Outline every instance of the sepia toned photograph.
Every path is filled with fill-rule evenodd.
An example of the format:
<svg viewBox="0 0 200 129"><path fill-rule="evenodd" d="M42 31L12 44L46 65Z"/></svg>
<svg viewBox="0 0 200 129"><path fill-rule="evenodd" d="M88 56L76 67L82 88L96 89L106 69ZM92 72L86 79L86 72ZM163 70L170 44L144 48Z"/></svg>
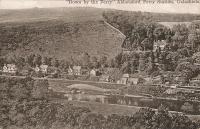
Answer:
<svg viewBox="0 0 200 129"><path fill-rule="evenodd" d="M0 129L200 129L200 0L0 0Z"/></svg>

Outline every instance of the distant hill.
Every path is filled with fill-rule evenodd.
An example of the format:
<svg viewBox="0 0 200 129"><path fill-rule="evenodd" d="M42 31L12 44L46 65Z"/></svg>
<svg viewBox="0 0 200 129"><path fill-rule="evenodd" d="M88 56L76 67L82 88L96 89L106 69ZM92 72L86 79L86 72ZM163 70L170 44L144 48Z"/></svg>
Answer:
<svg viewBox="0 0 200 129"><path fill-rule="evenodd" d="M104 55L110 57L117 55L121 50L121 45L126 37L118 30L106 22L105 21L105 15L103 18L103 12L111 10L91 8L85 8L81 7L79 8L56 8L42 9L38 8L19 10L0 10L0 56L11 56L16 55L25 56L31 53L34 53L58 58L59 59L67 59L72 57L83 52L87 52L92 56L99 56ZM184 20L187 21L192 19L195 20L199 19L199 15L167 14L146 13L124 12L118 14L125 14L138 21L145 19L151 19L151 18L155 21L168 21L170 18L170 21L180 21ZM112 14L107 15L109 20L111 16L114 19L118 18L120 20L118 16L113 17L113 12L119 12L115 10L112 10ZM134 17L138 15L140 17ZM176 18L173 20L174 16Z"/></svg>
<svg viewBox="0 0 200 129"><path fill-rule="evenodd" d="M121 51L121 45L125 37L118 31L108 24L104 22L101 9L87 8L67 8L45 9L39 9L35 9L27 10L19 10L15 12L14 11L6 10L0 12L0 35L1 55L19 55L24 56L31 53L38 53L42 55L48 56L55 57L59 59L66 59L81 53L82 52L86 52L93 56L99 56L104 55L110 57L114 56Z"/></svg>

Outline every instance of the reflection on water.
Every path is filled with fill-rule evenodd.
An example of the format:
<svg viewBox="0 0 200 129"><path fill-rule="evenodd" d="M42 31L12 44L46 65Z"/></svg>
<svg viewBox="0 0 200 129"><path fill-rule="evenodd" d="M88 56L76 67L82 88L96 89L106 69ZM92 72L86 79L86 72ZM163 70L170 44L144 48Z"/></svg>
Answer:
<svg viewBox="0 0 200 129"><path fill-rule="evenodd" d="M105 104L115 104L131 106L148 107L158 109L160 105L164 105L171 111L176 111L180 112L183 111L182 108L186 101L184 100L175 100L167 99L155 98L140 96L132 96L114 95L98 95L80 94L65 94L64 96L70 101L74 100L77 101L82 101L97 102ZM191 112L190 113L195 115L200 114L199 110L200 103L196 102L189 102L193 107L194 110Z"/></svg>

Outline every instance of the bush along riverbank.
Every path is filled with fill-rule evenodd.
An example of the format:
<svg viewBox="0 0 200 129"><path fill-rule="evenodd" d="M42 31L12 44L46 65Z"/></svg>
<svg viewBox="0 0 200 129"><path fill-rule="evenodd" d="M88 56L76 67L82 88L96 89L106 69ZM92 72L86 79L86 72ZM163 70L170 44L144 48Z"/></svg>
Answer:
<svg viewBox="0 0 200 129"><path fill-rule="evenodd" d="M136 113L129 116L122 116L114 114L110 115L105 115L94 113L87 108L83 107L78 107L70 104L64 105L57 103L53 103L49 101L48 80L34 80L30 78L21 79L5 78L0 78L0 114L0 127L7 129L199 129L199 122L194 122L190 120L187 116L179 114L173 114L168 112L164 106L161 106L157 113L151 109L147 108L142 108Z"/></svg>

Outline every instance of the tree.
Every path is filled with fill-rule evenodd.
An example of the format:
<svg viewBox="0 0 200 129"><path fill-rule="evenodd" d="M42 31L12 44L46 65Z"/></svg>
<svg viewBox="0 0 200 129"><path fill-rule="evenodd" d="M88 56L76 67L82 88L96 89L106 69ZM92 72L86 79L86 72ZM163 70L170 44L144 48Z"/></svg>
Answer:
<svg viewBox="0 0 200 129"><path fill-rule="evenodd" d="M40 55L36 55L34 58L33 63L34 66L40 66L42 63L42 57Z"/></svg>
<svg viewBox="0 0 200 129"><path fill-rule="evenodd" d="M33 54L31 54L27 56L25 60L26 60L26 64L27 62L32 68L34 65L33 61L35 56L34 54Z"/></svg>
<svg viewBox="0 0 200 129"><path fill-rule="evenodd" d="M141 46L142 46L144 51L149 50L153 50L153 40L148 38L146 38L141 42Z"/></svg>
<svg viewBox="0 0 200 129"><path fill-rule="evenodd" d="M121 67L122 63L123 54L121 53L120 53L115 57L115 61L118 68Z"/></svg>
<svg viewBox="0 0 200 129"><path fill-rule="evenodd" d="M99 63L97 57L94 56L90 58L91 67L94 68L98 68L99 67Z"/></svg>
<svg viewBox="0 0 200 129"><path fill-rule="evenodd" d="M101 57L99 62L102 67L105 67L107 64L107 57L105 56L103 56Z"/></svg>
<svg viewBox="0 0 200 129"><path fill-rule="evenodd" d="M90 62L90 58L89 54L85 52L86 53L82 53L80 57L81 62L82 66L90 67L89 66Z"/></svg>
<svg viewBox="0 0 200 129"><path fill-rule="evenodd" d="M51 60L51 66L55 67L59 67L59 63L58 59L54 58Z"/></svg>
<svg viewBox="0 0 200 129"><path fill-rule="evenodd" d="M160 26L156 28L155 29L153 33L155 38L155 41L162 40L166 39L165 38L165 36L164 27L162 26Z"/></svg>
<svg viewBox="0 0 200 129"><path fill-rule="evenodd" d="M42 57L42 64L44 64L50 66L51 65L51 61L52 59L48 57Z"/></svg>
<svg viewBox="0 0 200 129"><path fill-rule="evenodd" d="M189 113L194 112L193 105L188 102L186 102L181 106L181 110L187 113Z"/></svg>
<svg viewBox="0 0 200 129"><path fill-rule="evenodd" d="M142 52L139 59L139 68L138 69L140 72L145 70L147 68L145 67L146 63L145 56Z"/></svg>
<svg viewBox="0 0 200 129"><path fill-rule="evenodd" d="M49 83L48 85L48 80L36 80L34 83L34 88L33 86L32 94L33 98L42 99L49 97L48 96L48 89Z"/></svg>
<svg viewBox="0 0 200 129"><path fill-rule="evenodd" d="M16 64L18 66L16 67L23 68L21 67L25 66L25 58L23 57L19 57L18 56Z"/></svg>
<svg viewBox="0 0 200 129"><path fill-rule="evenodd" d="M174 45L172 46L176 46L175 45L179 48L183 48L185 43L186 43L186 42L188 38L188 31L189 33L187 26L184 24L177 24L179 25L174 25L172 29L173 33L174 31L174 37L173 35L172 40Z"/></svg>

